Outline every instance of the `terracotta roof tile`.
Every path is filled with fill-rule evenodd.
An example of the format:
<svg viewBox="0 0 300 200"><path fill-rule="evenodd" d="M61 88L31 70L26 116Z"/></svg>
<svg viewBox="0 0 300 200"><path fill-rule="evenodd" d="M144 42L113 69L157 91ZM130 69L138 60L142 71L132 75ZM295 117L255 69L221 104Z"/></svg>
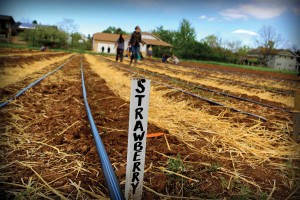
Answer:
<svg viewBox="0 0 300 200"><path fill-rule="evenodd" d="M95 33L94 35L93 33L93 37L95 40L108 41L113 42L117 41L118 37L119 39L119 34L103 33ZM125 39L131 36L127 35L123 35L124 40Z"/></svg>
<svg viewBox="0 0 300 200"><path fill-rule="evenodd" d="M111 42L115 42L119 38L119 34L101 33L95 33L93 36L94 40L106 41ZM144 39L142 38L143 41L145 41L145 43L149 45L164 46L171 47L172 45L168 43L158 39L157 40L149 39ZM123 35L123 37L125 40L130 38L130 35ZM148 34L153 35L150 33L145 33Z"/></svg>
<svg viewBox="0 0 300 200"><path fill-rule="evenodd" d="M172 45L166 42L159 40L145 39L143 39L145 43L149 45L164 46L171 47Z"/></svg>

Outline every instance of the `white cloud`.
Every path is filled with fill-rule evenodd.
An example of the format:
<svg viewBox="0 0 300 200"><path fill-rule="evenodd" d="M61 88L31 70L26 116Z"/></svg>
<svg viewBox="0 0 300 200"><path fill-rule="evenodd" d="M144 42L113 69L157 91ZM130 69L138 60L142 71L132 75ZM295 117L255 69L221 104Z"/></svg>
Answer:
<svg viewBox="0 0 300 200"><path fill-rule="evenodd" d="M254 36L258 34L257 33L252 31L241 29L239 29L234 31L231 33L242 34L246 34Z"/></svg>
<svg viewBox="0 0 300 200"><path fill-rule="evenodd" d="M253 5L248 4L244 5L241 5L240 7L241 11L242 11L256 18L261 19L269 19L280 16L281 14L287 10L287 7L285 6L279 6L275 5L273 6L269 5L265 6L261 5Z"/></svg>
<svg viewBox="0 0 300 200"><path fill-rule="evenodd" d="M209 17L205 15L203 15L198 18L202 20L207 20L208 22L219 21L218 18L214 17Z"/></svg>
<svg viewBox="0 0 300 200"><path fill-rule="evenodd" d="M208 18L209 23L210 22L218 20L217 19L213 17L212 17Z"/></svg>
<svg viewBox="0 0 300 200"><path fill-rule="evenodd" d="M280 16L283 13L287 10L287 6L278 3L272 4L270 4L270 2L267 4L263 2L258 2L255 4L242 4L234 8L226 9L220 12L221 15L226 19L247 19L251 16L258 19L269 19Z"/></svg>
<svg viewBox="0 0 300 200"><path fill-rule="evenodd" d="M241 14L239 10L233 9L226 9L221 12L220 13L221 15L225 17L225 19L229 20L232 19L246 19L248 18L247 15Z"/></svg>

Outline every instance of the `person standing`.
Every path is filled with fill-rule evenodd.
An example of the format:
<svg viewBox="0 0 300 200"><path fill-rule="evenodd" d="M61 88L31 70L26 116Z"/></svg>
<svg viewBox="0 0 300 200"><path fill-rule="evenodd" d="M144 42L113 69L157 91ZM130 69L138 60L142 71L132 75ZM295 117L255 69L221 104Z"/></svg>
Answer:
<svg viewBox="0 0 300 200"><path fill-rule="evenodd" d="M138 55L140 51L140 43L143 43L144 46L144 41L142 41L141 30L139 26L137 26L136 25L135 30L131 35L131 39L130 37L129 43L131 47L132 54L130 62L131 65L132 63L133 58L135 61L135 65L137 62Z"/></svg>
<svg viewBox="0 0 300 200"><path fill-rule="evenodd" d="M120 61L121 63L123 59L124 45L124 37L123 39L122 35L121 33L118 39L115 44L115 45L117 48L116 60L117 62L119 57L120 57Z"/></svg>
<svg viewBox="0 0 300 200"><path fill-rule="evenodd" d="M151 60L153 52L152 49L152 48L151 46L148 48L147 55Z"/></svg>

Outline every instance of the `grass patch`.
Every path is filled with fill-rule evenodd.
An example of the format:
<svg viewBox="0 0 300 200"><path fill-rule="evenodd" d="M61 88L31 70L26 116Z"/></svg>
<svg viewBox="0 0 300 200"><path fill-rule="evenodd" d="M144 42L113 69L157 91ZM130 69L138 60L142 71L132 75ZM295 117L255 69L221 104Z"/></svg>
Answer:
<svg viewBox="0 0 300 200"><path fill-rule="evenodd" d="M180 157L179 153L176 158L169 158L167 162L168 164L168 170L175 172L180 172L184 171L185 167L181 158Z"/></svg>

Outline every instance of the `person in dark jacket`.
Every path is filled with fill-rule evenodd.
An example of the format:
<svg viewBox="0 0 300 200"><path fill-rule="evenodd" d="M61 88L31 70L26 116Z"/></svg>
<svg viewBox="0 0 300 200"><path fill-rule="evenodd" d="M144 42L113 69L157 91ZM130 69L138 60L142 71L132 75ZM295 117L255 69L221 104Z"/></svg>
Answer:
<svg viewBox="0 0 300 200"><path fill-rule="evenodd" d="M122 34L120 34L119 38L116 42L115 45L117 48L116 60L117 62L119 57L120 57L120 61L121 63L123 59L124 45L124 37L123 39Z"/></svg>
<svg viewBox="0 0 300 200"><path fill-rule="evenodd" d="M129 43L129 44L131 47L132 54L130 63L131 65L133 58L135 61L135 63L137 63L138 53L139 55L140 49L140 43L143 43L144 46L144 41L142 40L140 27L136 25L135 30L131 35L131 37Z"/></svg>

